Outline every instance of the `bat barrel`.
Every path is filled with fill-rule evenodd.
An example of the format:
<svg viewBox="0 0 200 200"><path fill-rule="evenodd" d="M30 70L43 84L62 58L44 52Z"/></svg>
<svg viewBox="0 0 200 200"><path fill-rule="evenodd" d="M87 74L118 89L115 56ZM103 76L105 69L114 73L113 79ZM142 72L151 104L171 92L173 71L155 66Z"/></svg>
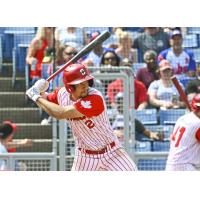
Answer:
<svg viewBox="0 0 200 200"><path fill-rule="evenodd" d="M109 31L105 31L103 32L91 42L82 49L70 60L54 73L50 76L47 79L48 83L51 80L57 75L61 72L68 66L76 62L82 57L87 54L91 51L98 45L102 43L107 39L110 37L110 33Z"/></svg>
<svg viewBox="0 0 200 200"><path fill-rule="evenodd" d="M187 108L191 111L191 108L186 95L179 83L176 77L177 76L172 76L171 79L174 85L179 93L181 99L185 104Z"/></svg>

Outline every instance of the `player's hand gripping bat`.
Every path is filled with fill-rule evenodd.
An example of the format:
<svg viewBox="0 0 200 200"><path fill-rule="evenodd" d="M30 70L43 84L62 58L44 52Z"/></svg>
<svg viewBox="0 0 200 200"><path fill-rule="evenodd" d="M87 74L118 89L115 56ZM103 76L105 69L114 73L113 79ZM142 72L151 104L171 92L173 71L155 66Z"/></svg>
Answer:
<svg viewBox="0 0 200 200"><path fill-rule="evenodd" d="M91 51L98 45L102 43L108 38L110 37L110 32L106 31L103 32L92 41L88 44L82 49L71 59L59 69L46 79L49 83L50 81L51 80L57 75L65 69L65 68L79 60L80 58L87 54Z"/></svg>

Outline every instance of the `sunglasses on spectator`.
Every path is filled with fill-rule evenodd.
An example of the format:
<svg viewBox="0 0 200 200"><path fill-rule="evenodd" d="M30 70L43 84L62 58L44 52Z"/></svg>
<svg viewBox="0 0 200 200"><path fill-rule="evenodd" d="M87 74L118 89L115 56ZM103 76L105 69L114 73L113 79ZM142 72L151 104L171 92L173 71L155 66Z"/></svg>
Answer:
<svg viewBox="0 0 200 200"><path fill-rule="evenodd" d="M108 60L106 61L111 60L116 60L116 58L114 57L104 57L104 60Z"/></svg>
<svg viewBox="0 0 200 200"><path fill-rule="evenodd" d="M76 55L78 53L76 52L65 52L66 55Z"/></svg>

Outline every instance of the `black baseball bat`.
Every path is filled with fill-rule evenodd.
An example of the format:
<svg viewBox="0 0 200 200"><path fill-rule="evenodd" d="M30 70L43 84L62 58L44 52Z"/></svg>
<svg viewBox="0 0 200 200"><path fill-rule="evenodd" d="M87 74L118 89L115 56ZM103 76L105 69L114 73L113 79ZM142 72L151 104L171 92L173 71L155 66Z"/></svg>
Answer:
<svg viewBox="0 0 200 200"><path fill-rule="evenodd" d="M95 47L100 44L104 42L104 41L110 37L110 33L109 31L105 31L103 32L92 41L88 44L82 49L71 59L66 63L59 69L47 78L47 81L50 82L50 80L51 80L57 75L65 69L65 68L74 63L82 57L87 54L95 48L93 47Z"/></svg>

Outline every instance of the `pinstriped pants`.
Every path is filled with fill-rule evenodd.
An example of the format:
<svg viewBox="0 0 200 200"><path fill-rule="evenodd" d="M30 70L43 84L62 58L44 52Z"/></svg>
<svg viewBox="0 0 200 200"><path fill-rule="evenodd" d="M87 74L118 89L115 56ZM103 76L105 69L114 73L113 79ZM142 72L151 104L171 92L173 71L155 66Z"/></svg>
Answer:
<svg viewBox="0 0 200 200"><path fill-rule="evenodd" d="M114 148L103 154L94 155L88 154L86 154L76 149L74 161L72 168L72 171L136 171L137 167L133 161L124 149L117 147L119 148Z"/></svg>

